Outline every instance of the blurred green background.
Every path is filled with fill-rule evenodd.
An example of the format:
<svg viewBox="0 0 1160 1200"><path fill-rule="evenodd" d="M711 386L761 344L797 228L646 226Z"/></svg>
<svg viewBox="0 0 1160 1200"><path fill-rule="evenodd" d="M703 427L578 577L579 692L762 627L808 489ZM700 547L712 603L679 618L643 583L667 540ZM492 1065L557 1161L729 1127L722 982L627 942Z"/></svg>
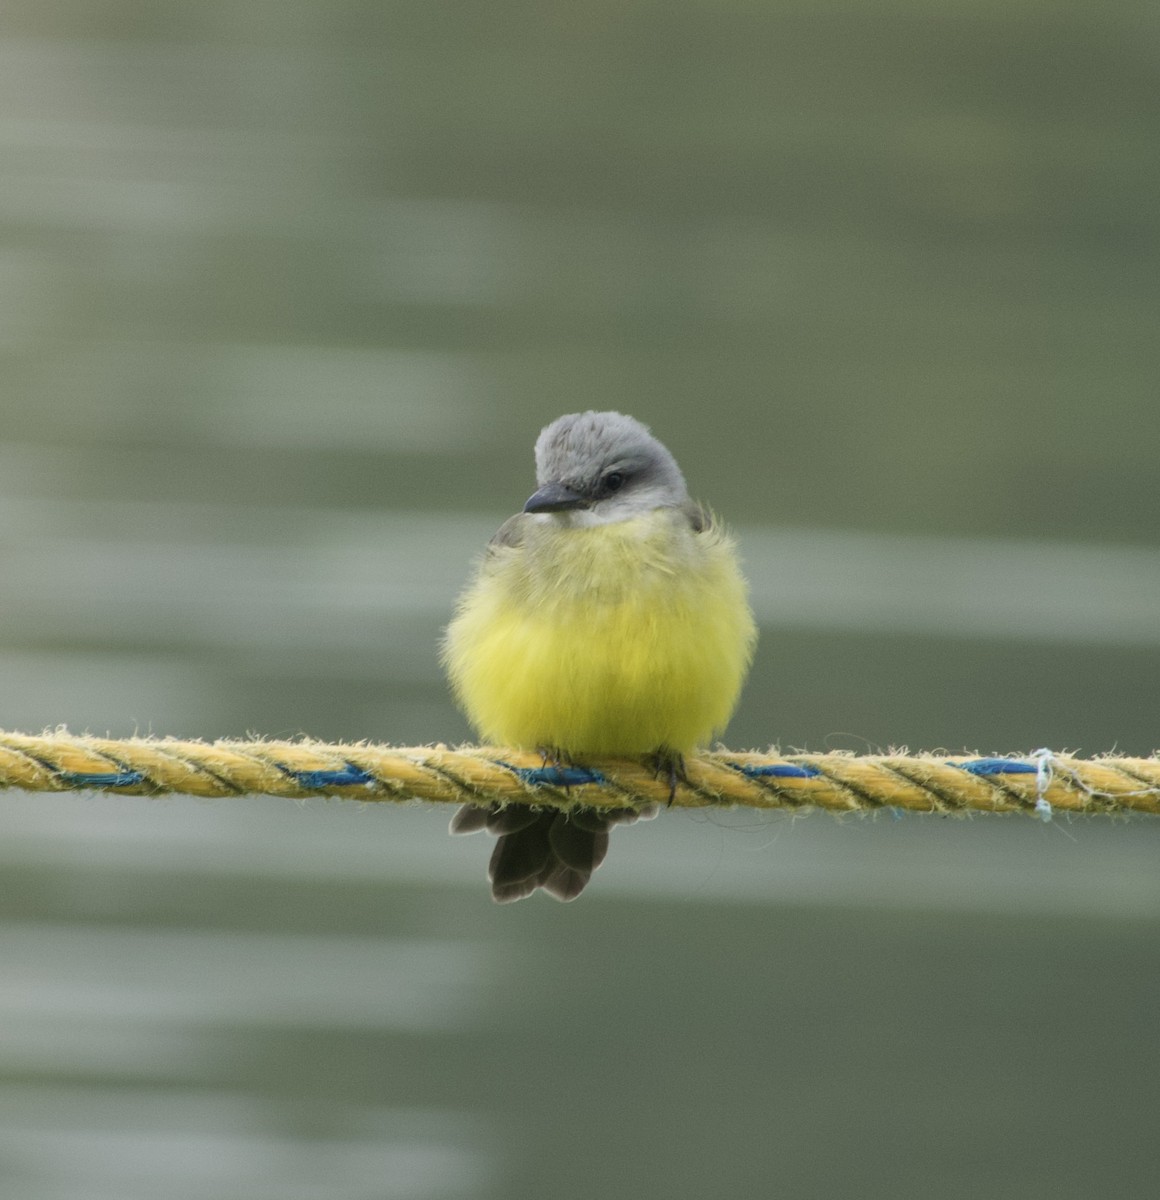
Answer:
<svg viewBox="0 0 1160 1200"><path fill-rule="evenodd" d="M441 681L434 645L474 554L532 489L531 446L540 427L567 410L614 407L648 422L682 462L693 490L738 528L763 635L730 746L1151 753L1160 693L1160 269L1160 9L1140 3L581 3L13 0L0 17L0 727L214 737L253 733L416 743L470 738ZM491 906L484 839L447 839L445 811L343 804L8 795L0 809L0 1192L17 1200L360 1200L479 1197L1144 1197L1156 1186L1158 833L1153 822L865 820L676 812L625 832L581 902Z"/></svg>

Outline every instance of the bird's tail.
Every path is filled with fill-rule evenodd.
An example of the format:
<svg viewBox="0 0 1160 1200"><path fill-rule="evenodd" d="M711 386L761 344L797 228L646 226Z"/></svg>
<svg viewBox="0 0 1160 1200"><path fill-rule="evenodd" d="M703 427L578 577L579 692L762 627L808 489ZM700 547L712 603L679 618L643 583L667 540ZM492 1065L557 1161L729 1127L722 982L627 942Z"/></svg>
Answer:
<svg viewBox="0 0 1160 1200"><path fill-rule="evenodd" d="M501 903L522 899L540 888L563 902L577 898L608 851L610 828L655 815L655 806L639 810L631 808L607 809L579 807L566 811L515 804L481 806L465 805L458 810L449 827L452 833L470 833L485 829L499 837L488 866L493 898Z"/></svg>

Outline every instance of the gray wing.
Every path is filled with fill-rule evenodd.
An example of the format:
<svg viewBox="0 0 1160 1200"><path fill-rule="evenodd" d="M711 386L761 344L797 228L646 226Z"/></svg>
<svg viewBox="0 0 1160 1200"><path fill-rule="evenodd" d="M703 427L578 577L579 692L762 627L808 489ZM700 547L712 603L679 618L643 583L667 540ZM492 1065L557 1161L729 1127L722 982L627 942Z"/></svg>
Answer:
<svg viewBox="0 0 1160 1200"><path fill-rule="evenodd" d="M695 533L709 532L715 525L713 514L706 508L698 502L689 499L679 506L679 510L688 521L690 526Z"/></svg>
<svg viewBox="0 0 1160 1200"><path fill-rule="evenodd" d="M488 544L489 551L505 547L511 548L522 544L530 514L519 513L507 519L490 540Z"/></svg>

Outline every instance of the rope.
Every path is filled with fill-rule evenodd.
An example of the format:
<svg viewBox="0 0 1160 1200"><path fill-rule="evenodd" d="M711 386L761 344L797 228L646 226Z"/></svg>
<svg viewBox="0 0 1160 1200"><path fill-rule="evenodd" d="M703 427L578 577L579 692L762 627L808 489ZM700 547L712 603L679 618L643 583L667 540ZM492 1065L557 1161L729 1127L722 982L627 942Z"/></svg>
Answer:
<svg viewBox="0 0 1160 1200"><path fill-rule="evenodd" d="M0 732L0 786L35 791L93 790L152 796L169 793L216 797L262 794L298 798L320 795L375 801L421 800L461 804L521 803L553 808L642 806L670 802L669 776L653 770L645 760L607 759L581 766L545 765L539 754L496 747L398 747L370 744L329 744L313 741L189 741L149 738L109 739L57 731L38 736ZM1080 759L1046 749L1024 756L997 758L928 754L848 755L714 752L688 758L670 799L679 807L819 808L839 812L870 811L882 808L949 814L972 812L1024 812L1048 820L1056 812L1093 814L1160 813L1160 757Z"/></svg>

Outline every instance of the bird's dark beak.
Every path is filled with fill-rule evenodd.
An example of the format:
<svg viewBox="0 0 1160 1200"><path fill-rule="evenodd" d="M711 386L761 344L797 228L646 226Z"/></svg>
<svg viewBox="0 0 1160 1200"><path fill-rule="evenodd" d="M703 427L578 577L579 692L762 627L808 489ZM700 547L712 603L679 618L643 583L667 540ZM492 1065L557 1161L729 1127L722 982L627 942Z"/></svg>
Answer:
<svg viewBox="0 0 1160 1200"><path fill-rule="evenodd" d="M550 482L537 490L525 503L523 511L527 513L544 513L578 509L587 506L588 501L580 494L559 482Z"/></svg>

